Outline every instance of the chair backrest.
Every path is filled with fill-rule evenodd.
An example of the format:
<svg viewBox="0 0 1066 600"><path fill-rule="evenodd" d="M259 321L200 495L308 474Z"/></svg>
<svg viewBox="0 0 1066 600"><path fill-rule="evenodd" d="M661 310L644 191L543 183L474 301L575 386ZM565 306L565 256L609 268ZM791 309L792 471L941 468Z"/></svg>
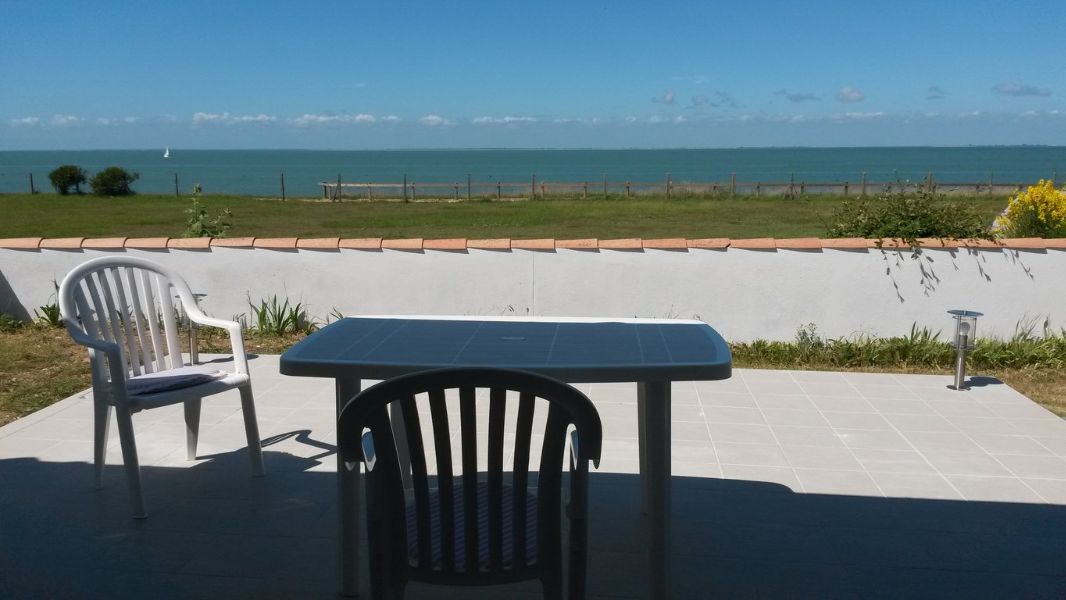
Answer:
<svg viewBox="0 0 1066 600"><path fill-rule="evenodd" d="M368 515L378 511L382 513L382 539L394 545L392 558L423 574L433 569L436 581L468 584L471 580L514 579L539 570L538 560L560 553L560 494L562 469L568 431L573 426L571 469L580 471L579 482L585 486L589 461L599 464L602 430L598 414L589 398L569 385L544 376L515 370L462 368L426 371L396 378L365 390L343 408L338 423L338 444L344 461L350 464L364 458L368 463ZM409 456L410 471L402 474L391 420L385 408L398 403L407 443L399 448ZM536 501L536 562L527 553L527 504L534 489ZM411 476L415 522L410 524L403 479ZM536 459L536 443L541 432L538 473L530 473L530 458ZM512 471L505 472L505 445L513 452ZM436 475L436 502L431 503L431 469ZM449 422L458 413L459 431L453 433ZM417 543L408 547L408 532L414 533ZM457 457L453 458L454 433L458 435ZM368 430L374 453L363 438ZM542 431L534 432L534 424L543 422ZM457 470L461 472L461 483L456 483ZM458 548L457 537L466 541ZM429 426L421 425L428 415ZM504 442L513 435L512 445Z"/></svg>
<svg viewBox="0 0 1066 600"><path fill-rule="evenodd" d="M173 300L175 291L186 306L193 302L192 294L184 280L170 269L148 260L134 257L101 257L79 265L64 278L59 291L60 312L64 323L73 338L80 343L103 342L117 346L124 371L130 376L156 372L183 366L178 330L178 321ZM91 345L89 349L95 376L103 376L107 371Z"/></svg>

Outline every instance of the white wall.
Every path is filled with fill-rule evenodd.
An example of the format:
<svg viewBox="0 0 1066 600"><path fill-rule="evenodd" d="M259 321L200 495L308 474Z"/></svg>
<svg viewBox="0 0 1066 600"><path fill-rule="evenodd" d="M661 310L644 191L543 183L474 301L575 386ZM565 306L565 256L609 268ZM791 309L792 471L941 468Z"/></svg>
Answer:
<svg viewBox="0 0 1066 600"><path fill-rule="evenodd" d="M194 291L207 293L204 310L221 318L249 312L247 298L257 301L272 294L307 304L312 315L324 318L334 307L345 314L430 314L697 318L709 323L730 340L793 339L799 326L814 322L822 334L835 337L862 332L881 336L905 334L913 323L947 331L951 324L946 309L965 308L986 313L979 325L981 335L1009 336L1019 322L1051 316L1053 325L1066 325L1066 250L925 250L918 260L909 251L851 250L568 250L369 251L344 249L337 251L214 248L210 250L0 250L0 311L25 316L51 299L53 278L58 281L75 265L100 255L144 256L172 266L184 274Z"/></svg>

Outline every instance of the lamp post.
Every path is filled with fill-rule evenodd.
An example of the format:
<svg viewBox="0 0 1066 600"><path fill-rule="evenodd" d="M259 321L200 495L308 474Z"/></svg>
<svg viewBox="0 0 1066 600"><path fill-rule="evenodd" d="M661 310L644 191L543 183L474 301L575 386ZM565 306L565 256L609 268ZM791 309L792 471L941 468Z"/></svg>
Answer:
<svg viewBox="0 0 1066 600"><path fill-rule="evenodd" d="M977 318L984 315L978 312L957 309L948 311L956 319L955 334L953 340L953 345L956 350L956 359L954 379L954 385L947 386L951 389L962 391L968 390L970 386L964 385L965 375L965 361L967 352L972 351L975 347Z"/></svg>

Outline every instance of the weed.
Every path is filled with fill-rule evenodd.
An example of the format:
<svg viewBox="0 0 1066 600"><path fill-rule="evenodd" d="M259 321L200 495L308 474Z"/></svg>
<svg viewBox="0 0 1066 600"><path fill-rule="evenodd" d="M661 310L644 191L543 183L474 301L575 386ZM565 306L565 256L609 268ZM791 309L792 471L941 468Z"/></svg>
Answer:
<svg viewBox="0 0 1066 600"><path fill-rule="evenodd" d="M49 298L53 301L41 306L37 309L34 309L35 321L39 324L50 327L58 328L63 326L60 310L57 297L59 289L58 283L53 279L54 294Z"/></svg>
<svg viewBox="0 0 1066 600"><path fill-rule="evenodd" d="M249 300L249 304L255 320L255 329L260 332L281 335L296 333L309 333L318 327L309 319L306 306L301 303L291 304L287 298L281 301L275 295L268 299L262 299L258 305L254 304Z"/></svg>

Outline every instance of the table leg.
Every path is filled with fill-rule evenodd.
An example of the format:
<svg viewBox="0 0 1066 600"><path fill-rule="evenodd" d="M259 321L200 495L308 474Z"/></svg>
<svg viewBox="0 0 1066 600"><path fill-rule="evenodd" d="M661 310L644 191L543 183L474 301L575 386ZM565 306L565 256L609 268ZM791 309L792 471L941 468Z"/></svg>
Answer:
<svg viewBox="0 0 1066 600"><path fill-rule="evenodd" d="M348 472L338 450L337 454L338 466L338 509L339 533L341 595L347 597L357 597L359 586L359 544L361 524L359 518L360 508L362 504L362 464L358 464L355 469ZM345 403L356 395L360 390L361 383L359 379L340 378L336 379L336 409L338 418Z"/></svg>
<svg viewBox="0 0 1066 600"><path fill-rule="evenodd" d="M638 472L643 476L647 472L646 425L646 410L647 404L643 390L643 386L638 393L637 405L638 417ZM647 487L642 476L640 489L641 493L640 509L641 515L646 515L648 511Z"/></svg>
<svg viewBox="0 0 1066 600"><path fill-rule="evenodd" d="M638 406L642 406L644 424L641 433L644 438L645 457L641 474L642 497L647 501L647 523L650 570L650 599L663 600L670 598L670 512L671 444L670 437L671 413L670 382L640 382L638 386Z"/></svg>

